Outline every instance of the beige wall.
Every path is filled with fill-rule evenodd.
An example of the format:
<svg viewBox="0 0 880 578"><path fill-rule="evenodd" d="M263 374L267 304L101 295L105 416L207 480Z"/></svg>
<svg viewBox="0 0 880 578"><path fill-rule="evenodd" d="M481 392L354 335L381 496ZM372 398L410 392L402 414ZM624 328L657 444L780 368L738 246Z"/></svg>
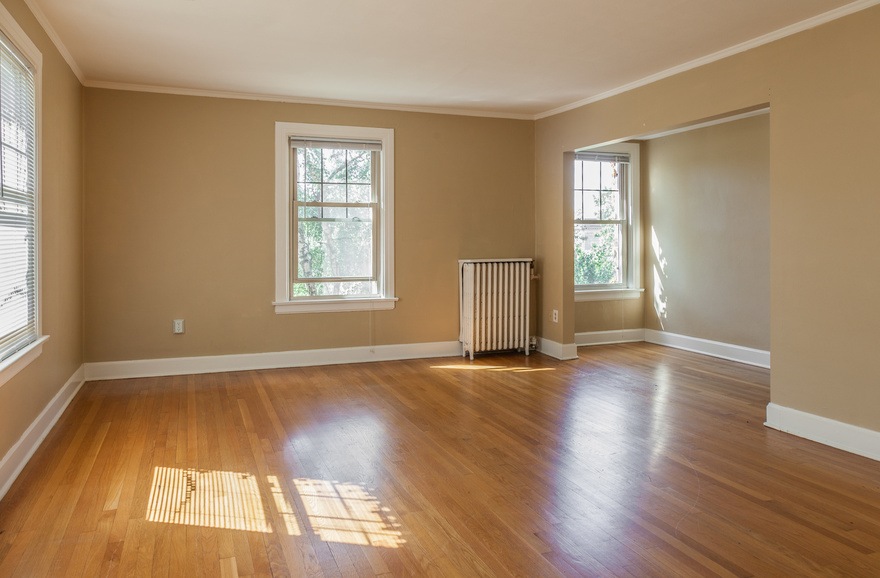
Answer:
<svg viewBox="0 0 880 578"><path fill-rule="evenodd" d="M637 299L621 300L606 300L581 302L575 303L575 329L576 333L632 329L640 329L645 327L645 320L644 299L641 297Z"/></svg>
<svg viewBox="0 0 880 578"><path fill-rule="evenodd" d="M542 288L545 292L541 315L546 320L549 309L559 305L563 323L553 334L560 342L573 343L574 308L568 306L574 277L560 241L572 229L571 219L562 219L566 199L560 168L565 151L618 139L632 138L770 103L771 270L772 401L781 405L880 431L879 358L876 354L876 328L880 323L880 255L873 221L880 210L877 177L872 171L857 168L873 166L880 119L880 70L875 61L880 49L880 7L874 7L819 27L652 84L536 123L536 239L543 265Z"/></svg>
<svg viewBox="0 0 880 578"><path fill-rule="evenodd" d="M86 272L86 361L106 361L458 340L457 258L532 257L534 249L534 123L523 121L86 89L85 102L86 144L85 262ZM388 127L395 128L395 284L399 302L393 311L345 313L277 315L273 312L274 282L274 123L280 121ZM171 335L172 318L186 319L186 334Z"/></svg>
<svg viewBox="0 0 880 578"><path fill-rule="evenodd" d="M42 93L41 219L42 329L50 338L44 345L42 355L0 388L0 459L7 453L82 363L82 162L81 85L22 0L1 0L41 53L43 58Z"/></svg>
<svg viewBox="0 0 880 578"><path fill-rule="evenodd" d="M646 141L643 145L642 215L645 226L645 319L647 328L765 350L770 349L770 199L769 114L754 117Z"/></svg>

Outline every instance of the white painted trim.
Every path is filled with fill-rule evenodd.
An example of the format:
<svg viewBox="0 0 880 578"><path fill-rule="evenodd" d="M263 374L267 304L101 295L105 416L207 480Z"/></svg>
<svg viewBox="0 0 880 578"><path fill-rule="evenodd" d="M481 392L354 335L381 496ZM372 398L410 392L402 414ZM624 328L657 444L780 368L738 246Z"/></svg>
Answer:
<svg viewBox="0 0 880 578"><path fill-rule="evenodd" d="M538 120L559 114L618 95L623 93L658 81L767 44L821 25L879 4L880 0L858 0L851 3L747 41L673 67L593 96L534 115L534 120Z"/></svg>
<svg viewBox="0 0 880 578"><path fill-rule="evenodd" d="M562 344L545 338L539 337L537 350L542 353L560 360L573 360L578 358L576 344Z"/></svg>
<svg viewBox="0 0 880 578"><path fill-rule="evenodd" d="M653 140L673 135L736 121L771 113L769 107L765 107L756 110L724 117L696 124L689 125L670 130L639 137L640 140Z"/></svg>
<svg viewBox="0 0 880 578"><path fill-rule="evenodd" d="M422 113L520 120L535 120L534 114L482 110L436 107L413 105L340 100L228 91L135 84L90 80L83 82L85 87L114 90L153 93L174 95L261 101L311 105Z"/></svg>
<svg viewBox="0 0 880 578"><path fill-rule="evenodd" d="M67 381L14 445L0 461L0 499L2 499L24 467L39 447L42 442L54 426L85 381L84 376L84 367L80 366Z"/></svg>
<svg viewBox="0 0 880 578"><path fill-rule="evenodd" d="M641 297L645 290L643 288L635 289L624 288L620 289L585 290L575 291L575 302L605 301L616 300L628 300L637 299Z"/></svg>
<svg viewBox="0 0 880 578"><path fill-rule="evenodd" d="M853 425L772 403L767 405L767 417L765 426L787 433L868 458L880 461L880 432Z"/></svg>
<svg viewBox="0 0 880 578"><path fill-rule="evenodd" d="M61 55L81 84L84 84L85 79L82 71L43 11L39 5L35 0L25 0L26 4L42 27Z"/></svg>
<svg viewBox="0 0 880 578"><path fill-rule="evenodd" d="M641 342L645 340L645 329L628 329L575 333L575 343L578 347L585 346L637 342Z"/></svg>
<svg viewBox="0 0 880 578"><path fill-rule="evenodd" d="M311 366L456 356L461 355L461 344L457 341L367 346L356 347L228 355L85 363L85 376L88 381L222 372Z"/></svg>
<svg viewBox="0 0 880 578"><path fill-rule="evenodd" d="M42 54L35 44L21 27L9 11L0 3L0 29L29 62L29 64L35 68L35 75L37 77L42 68ZM40 108L38 101L37 106L37 114L39 115Z"/></svg>
<svg viewBox="0 0 880 578"><path fill-rule="evenodd" d="M651 343L662 345L747 364L766 368L770 368L770 352L726 343L649 329L645 329L645 341Z"/></svg>
<svg viewBox="0 0 880 578"><path fill-rule="evenodd" d="M274 302L275 314L311 313L326 312L359 311L393 310L399 298L340 298L338 299L323 299Z"/></svg>
<svg viewBox="0 0 880 578"><path fill-rule="evenodd" d="M341 311L393 309L396 301L394 283L394 129L388 128L283 122L277 121L275 126L275 299L273 303L276 314ZM330 299L293 298L289 296L292 273L291 243L293 224L291 204L291 148L290 139L295 137L302 138L368 140L381 141L381 178L378 189L379 223L378 247L376 252L380 255L378 277L378 295L355 299L334 298Z"/></svg>
<svg viewBox="0 0 880 578"><path fill-rule="evenodd" d="M31 343L0 363L0 387L1 387L42 354L42 345L49 339L49 336L41 336Z"/></svg>

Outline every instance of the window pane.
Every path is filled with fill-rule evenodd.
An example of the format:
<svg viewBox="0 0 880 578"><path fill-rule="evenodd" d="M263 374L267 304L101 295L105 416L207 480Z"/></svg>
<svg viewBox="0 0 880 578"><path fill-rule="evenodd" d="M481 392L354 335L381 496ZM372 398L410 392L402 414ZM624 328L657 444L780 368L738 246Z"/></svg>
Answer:
<svg viewBox="0 0 880 578"><path fill-rule="evenodd" d="M358 281L354 282L327 282L293 283L293 297L316 296L353 296L376 295L378 292L376 281Z"/></svg>
<svg viewBox="0 0 880 578"><path fill-rule="evenodd" d="M308 149L298 149L298 153L305 155L305 164L304 181L314 183L320 183L322 180L322 149Z"/></svg>
<svg viewBox="0 0 880 578"><path fill-rule="evenodd" d="M616 284L622 282L621 239L622 241L621 225L615 224L590 225L575 224L575 285L605 284Z"/></svg>
<svg viewBox="0 0 880 578"><path fill-rule="evenodd" d="M369 208L360 208L355 207L351 208L348 208L348 218L355 220L364 221L368 221L372 220L373 209Z"/></svg>
<svg viewBox="0 0 880 578"><path fill-rule="evenodd" d="M302 278L372 277L372 254L373 232L371 221L299 221L298 226L298 276Z"/></svg>
<svg viewBox="0 0 880 578"><path fill-rule="evenodd" d="M578 161L583 167L583 188L598 190L600 187L600 163L595 161Z"/></svg>
<svg viewBox="0 0 880 578"><path fill-rule="evenodd" d="M601 186L603 190L618 190L619 186L618 181L618 163L602 162L600 163L595 163L601 165Z"/></svg>
<svg viewBox="0 0 880 578"><path fill-rule="evenodd" d="M306 181L306 155L304 149L296 148L295 151L295 174L296 182L299 183Z"/></svg>
<svg viewBox="0 0 880 578"><path fill-rule="evenodd" d="M299 218L321 218L321 207L307 206L309 207L300 206L298 209L298 214Z"/></svg>
<svg viewBox="0 0 880 578"><path fill-rule="evenodd" d="M342 149L322 149L323 155L323 181L329 183L344 183L346 179L346 150Z"/></svg>
<svg viewBox="0 0 880 578"><path fill-rule="evenodd" d="M600 195L598 191L585 191L583 194L583 219L600 219Z"/></svg>
<svg viewBox="0 0 880 578"><path fill-rule="evenodd" d="M368 203L372 201L372 186L368 184L364 185L357 184L348 186L348 202L355 203Z"/></svg>
<svg viewBox="0 0 880 578"><path fill-rule="evenodd" d="M323 197L323 202L333 202L342 203L346 202L345 184L328 184L324 186Z"/></svg>
<svg viewBox="0 0 880 578"><path fill-rule="evenodd" d="M4 144L2 147L2 166L3 184L4 188L10 189L21 192L29 191L29 160L26 155Z"/></svg>
<svg viewBox="0 0 880 578"><path fill-rule="evenodd" d="M23 125L9 118L2 118L2 143L13 147L21 151L28 151L28 146L29 130Z"/></svg>
<svg viewBox="0 0 880 578"><path fill-rule="evenodd" d="M321 202L321 193L322 189L320 184L306 183L297 183L297 200L304 202Z"/></svg>
<svg viewBox="0 0 880 578"><path fill-rule="evenodd" d="M601 216L598 218L605 219L621 219L620 192L616 191L603 191L601 194Z"/></svg>
<svg viewBox="0 0 880 578"><path fill-rule="evenodd" d="M346 207L324 207L323 210L323 215L322 215L324 219L347 219Z"/></svg>
<svg viewBox="0 0 880 578"><path fill-rule="evenodd" d="M371 151L357 151L351 150L349 153L348 181L350 183L370 184L371 180Z"/></svg>
<svg viewBox="0 0 880 578"><path fill-rule="evenodd" d="M4 336L23 328L29 323L29 307L30 303L28 294L29 254L30 248L28 231L26 227L1 224L0 229L0 260L3 264L4 273L0 285L0 336ZM6 218L6 213L0 213L0 218Z"/></svg>

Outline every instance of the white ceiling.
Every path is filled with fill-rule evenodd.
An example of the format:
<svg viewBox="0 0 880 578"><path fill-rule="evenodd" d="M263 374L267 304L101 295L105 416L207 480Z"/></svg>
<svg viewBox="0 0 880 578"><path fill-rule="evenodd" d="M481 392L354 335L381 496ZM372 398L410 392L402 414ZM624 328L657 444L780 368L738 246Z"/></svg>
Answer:
<svg viewBox="0 0 880 578"><path fill-rule="evenodd" d="M149 0L27 0L86 85L124 87L177 92L210 91L302 101L330 100L531 118L614 91L706 57L714 58L812 25L879 2L876 0L558 0Z"/></svg>

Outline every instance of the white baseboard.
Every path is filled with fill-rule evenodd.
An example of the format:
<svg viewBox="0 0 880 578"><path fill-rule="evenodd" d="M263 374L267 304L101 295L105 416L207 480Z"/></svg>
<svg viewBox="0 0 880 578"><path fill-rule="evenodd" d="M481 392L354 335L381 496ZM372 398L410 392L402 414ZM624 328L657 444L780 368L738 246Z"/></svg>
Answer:
<svg viewBox="0 0 880 578"><path fill-rule="evenodd" d="M85 377L88 381L237 371L383 361L424 358L461 356L461 343L457 341L368 346L359 347L208 356L85 363Z"/></svg>
<svg viewBox="0 0 880 578"><path fill-rule="evenodd" d="M770 352L731 344L649 329L645 329L645 341L652 343L689 351L742 363L766 368L770 368Z"/></svg>
<svg viewBox="0 0 880 578"><path fill-rule="evenodd" d="M22 470L61 416L84 382L84 367L80 366L52 399L0 462L0 499L2 499Z"/></svg>
<svg viewBox="0 0 880 578"><path fill-rule="evenodd" d="M645 329L641 328L637 329L632 329L601 331L575 333L575 342L577 346L585 346L624 343L645 341Z"/></svg>
<svg viewBox="0 0 880 578"><path fill-rule="evenodd" d="M880 461L880 431L871 430L772 403L768 403L767 412L766 426L807 439L852 453Z"/></svg>
<svg viewBox="0 0 880 578"><path fill-rule="evenodd" d="M573 343L569 344L563 344L547 339L538 337L538 351L545 354L560 360L572 360L578 358L577 351L577 345Z"/></svg>

